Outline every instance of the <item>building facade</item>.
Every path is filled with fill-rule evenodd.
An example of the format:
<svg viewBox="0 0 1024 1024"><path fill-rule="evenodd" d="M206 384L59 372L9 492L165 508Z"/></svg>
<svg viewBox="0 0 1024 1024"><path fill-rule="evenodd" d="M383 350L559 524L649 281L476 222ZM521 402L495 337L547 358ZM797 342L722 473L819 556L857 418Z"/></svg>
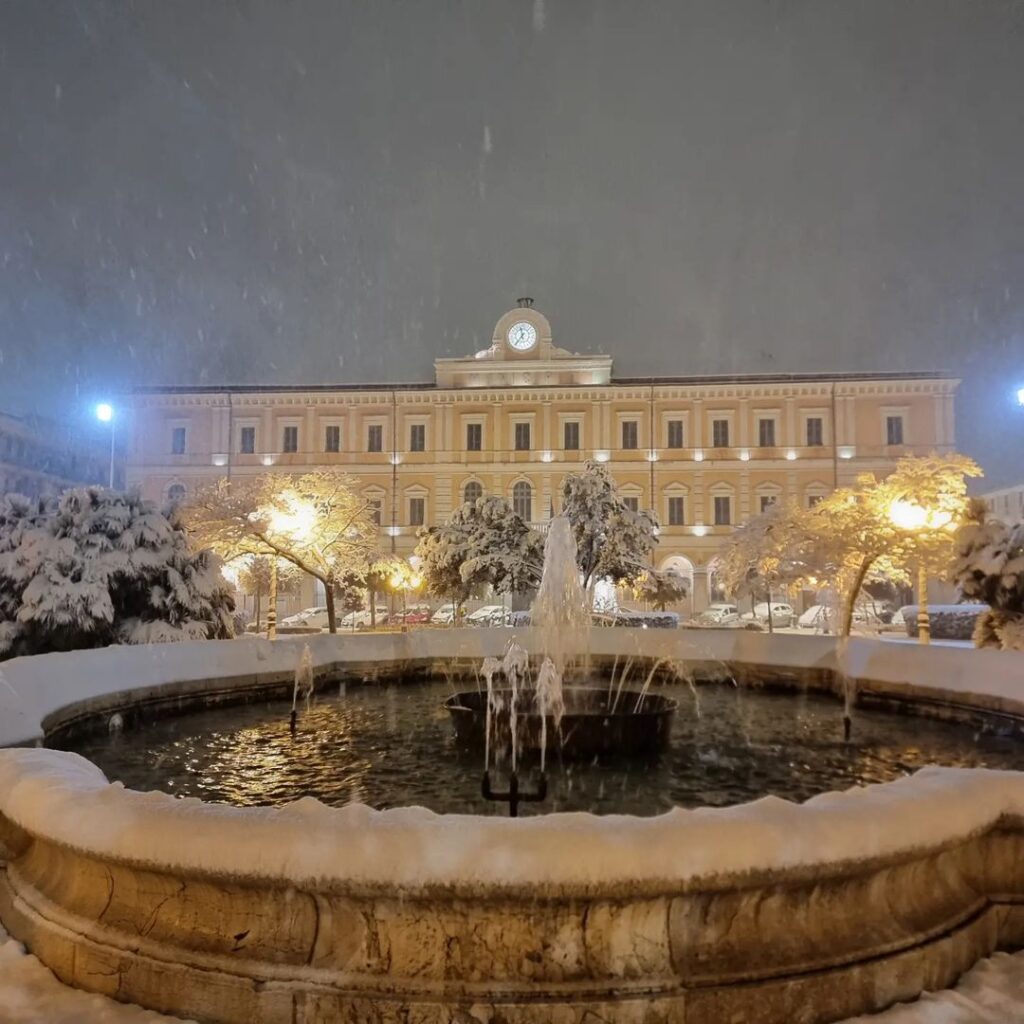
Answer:
<svg viewBox="0 0 1024 1024"><path fill-rule="evenodd" d="M980 496L986 503L993 516L1008 524L1024 521L1024 483L984 493Z"/></svg>
<svg viewBox="0 0 1024 1024"><path fill-rule="evenodd" d="M145 388L133 394L134 424L127 478L153 500L186 500L195 487L219 477L332 468L348 471L377 508L385 544L401 555L413 553L418 527L442 522L462 501L484 494L506 495L523 518L542 525L557 508L562 479L591 459L608 464L625 499L636 508L653 508L661 525L658 564L693 577L695 612L714 590L702 582L721 542L739 524L777 500L810 504L864 472L886 473L901 456L954 448L954 395L958 381L939 374L837 374L616 378L609 356L577 355L555 346L548 319L525 298L497 321L489 348L463 359L436 359L434 383L289 387Z"/></svg>
<svg viewBox="0 0 1024 1024"><path fill-rule="evenodd" d="M0 413L0 494L18 493L33 497L56 494L70 487L91 484L105 486L109 483L110 452L96 446L78 442L70 436L70 431L56 423L39 418L21 417ZM119 474L115 472L115 485L124 483Z"/></svg>

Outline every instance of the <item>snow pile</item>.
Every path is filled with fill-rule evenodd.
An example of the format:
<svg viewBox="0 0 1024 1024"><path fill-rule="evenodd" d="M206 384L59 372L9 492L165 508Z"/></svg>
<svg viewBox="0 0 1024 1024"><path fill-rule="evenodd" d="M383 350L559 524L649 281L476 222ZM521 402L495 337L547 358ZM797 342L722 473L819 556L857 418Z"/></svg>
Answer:
<svg viewBox="0 0 1024 1024"><path fill-rule="evenodd" d="M82 992L64 985L35 957L26 952L24 946L10 938L0 925L0 1019L5 1024L194 1024L114 1001L103 996Z"/></svg>
<svg viewBox="0 0 1024 1024"><path fill-rule="evenodd" d="M1003 815L1024 815L1024 774L931 767L897 782L820 795L801 805L772 797L730 808L675 809L656 818L572 813L517 819L438 814L416 807L377 811L360 804L331 809L308 797L282 808L239 808L128 790L108 782L96 766L74 754L43 749L0 750L0 812L26 830L100 858L128 860L161 868L314 883L334 881L413 890L430 886L500 890L506 887L601 889L611 886L658 888L754 871L768 872L913 852L970 836L990 828Z"/></svg>
<svg viewBox="0 0 1024 1024"><path fill-rule="evenodd" d="M123 494L96 487L68 490L57 498L31 500L19 495L7 495L0 504L0 657L102 646L114 643L150 643L233 635L232 602L215 560L208 552L192 553L183 529L134 493Z"/></svg>

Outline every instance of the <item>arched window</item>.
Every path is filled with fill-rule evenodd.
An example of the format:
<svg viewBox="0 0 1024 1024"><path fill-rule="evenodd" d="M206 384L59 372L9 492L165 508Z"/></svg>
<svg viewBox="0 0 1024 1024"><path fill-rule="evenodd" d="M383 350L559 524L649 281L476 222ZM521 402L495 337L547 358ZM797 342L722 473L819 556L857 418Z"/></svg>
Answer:
<svg viewBox="0 0 1024 1024"><path fill-rule="evenodd" d="M528 481L520 481L513 486L512 497L513 510L520 518L527 522L532 521L532 497L533 489Z"/></svg>
<svg viewBox="0 0 1024 1024"><path fill-rule="evenodd" d="M482 484L477 481L469 481L464 488L463 496L464 502L475 502L483 496L483 489Z"/></svg>
<svg viewBox="0 0 1024 1024"><path fill-rule="evenodd" d="M184 485L180 483L174 483L168 488L167 495L167 502L173 505L177 505L184 501L186 494L186 489Z"/></svg>

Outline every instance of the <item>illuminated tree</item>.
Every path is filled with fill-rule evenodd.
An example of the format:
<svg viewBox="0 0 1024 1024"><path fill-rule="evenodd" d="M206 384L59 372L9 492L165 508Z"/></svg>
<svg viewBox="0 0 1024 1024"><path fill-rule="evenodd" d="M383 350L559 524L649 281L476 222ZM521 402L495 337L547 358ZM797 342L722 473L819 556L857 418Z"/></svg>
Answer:
<svg viewBox="0 0 1024 1024"><path fill-rule="evenodd" d="M718 556L717 569L720 581L734 597L754 596L761 591L767 591L769 631L773 630L771 603L773 590L790 587L811 577L814 572L807 560L814 548L810 511L799 506L776 503L742 525L731 535Z"/></svg>
<svg viewBox="0 0 1024 1024"><path fill-rule="evenodd" d="M259 556L245 555L225 567L222 571L227 578L236 584L239 590L254 598L254 615L257 632L260 628L262 596L270 594L273 572L270 556ZM277 559L276 595L287 594L296 589L300 578L299 570L290 563Z"/></svg>
<svg viewBox="0 0 1024 1024"><path fill-rule="evenodd" d="M375 546L377 530L369 503L358 494L356 481L343 474L321 470L299 476L266 475L229 481L224 479L199 491L184 512L189 529L200 542L230 560L241 555L275 555L321 581L324 585L330 633L336 633L335 598L337 585L346 573L365 567Z"/></svg>
<svg viewBox="0 0 1024 1024"><path fill-rule="evenodd" d="M968 506L966 478L981 475L979 467L965 455L955 454L900 458L893 473L880 481L870 474L859 476L855 488L838 490L815 506L808 519L811 547L808 562L817 565L819 574L831 578L843 601L841 635L850 634L855 604L862 585L873 575L884 575L896 582L908 580L910 569L918 572L923 642L928 642L926 581L929 575L944 577L950 572L954 554L954 533L965 518Z"/></svg>

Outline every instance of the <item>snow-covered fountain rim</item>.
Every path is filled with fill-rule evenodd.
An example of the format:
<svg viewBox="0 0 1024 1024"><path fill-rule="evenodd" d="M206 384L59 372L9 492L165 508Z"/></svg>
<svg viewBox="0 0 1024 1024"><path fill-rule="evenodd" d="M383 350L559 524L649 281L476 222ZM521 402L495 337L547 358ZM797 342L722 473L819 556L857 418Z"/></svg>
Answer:
<svg viewBox="0 0 1024 1024"><path fill-rule="evenodd" d="M514 893L569 895L707 890L756 884L758 875L805 877L893 861L955 845L1024 816L1024 772L931 767L898 781L823 794L798 805L774 796L727 808L676 809L654 817L560 813L519 819L436 813L416 806L378 811L360 804L332 809L309 797L278 808L242 808L131 790L109 782L95 765L76 754L38 748L0 750L0 816L29 834L100 860L119 862L136 868L363 891Z"/></svg>

